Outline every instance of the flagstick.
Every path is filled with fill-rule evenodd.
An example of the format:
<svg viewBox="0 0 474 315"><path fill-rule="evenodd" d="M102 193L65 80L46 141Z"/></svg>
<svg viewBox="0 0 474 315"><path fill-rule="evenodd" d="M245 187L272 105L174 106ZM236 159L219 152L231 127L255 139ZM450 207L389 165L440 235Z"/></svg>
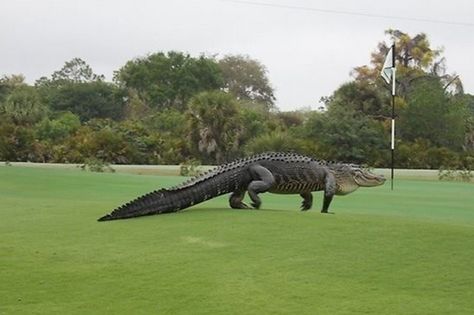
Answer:
<svg viewBox="0 0 474 315"><path fill-rule="evenodd" d="M395 96L396 95L392 94L392 120L391 139L391 190L393 190L394 174L394 158L395 140L395 125L394 104Z"/></svg>
<svg viewBox="0 0 474 315"><path fill-rule="evenodd" d="M391 190L393 190L394 180L394 162L395 140L395 104L396 84L396 80L395 76L396 72L395 61L395 42L393 44L388 52L381 70L381 75L384 80L388 84L392 83L391 96L392 94L392 112L391 119L392 117L391 132Z"/></svg>
<svg viewBox="0 0 474 315"><path fill-rule="evenodd" d="M396 81L395 76L396 71L395 64L395 44L393 44L392 49L393 49L392 54L392 120L391 141L391 190L393 190L394 180L394 161L395 141L395 89L395 85Z"/></svg>

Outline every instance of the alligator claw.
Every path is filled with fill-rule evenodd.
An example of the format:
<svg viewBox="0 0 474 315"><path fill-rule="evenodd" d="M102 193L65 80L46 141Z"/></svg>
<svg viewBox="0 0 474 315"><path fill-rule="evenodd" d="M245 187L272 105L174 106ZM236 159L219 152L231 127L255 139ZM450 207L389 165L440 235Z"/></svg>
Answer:
<svg viewBox="0 0 474 315"><path fill-rule="evenodd" d="M252 207L251 207L245 203L244 202L240 202L240 203L234 206L232 206L232 208L237 209L252 209Z"/></svg>
<svg viewBox="0 0 474 315"><path fill-rule="evenodd" d="M260 208L261 204L261 203L252 202L251 204L253 208L258 209Z"/></svg>
<svg viewBox="0 0 474 315"><path fill-rule="evenodd" d="M241 204L242 208L240 209L251 209L252 207L248 205L247 204L242 202Z"/></svg>
<svg viewBox="0 0 474 315"><path fill-rule="evenodd" d="M303 201L300 209L302 210L300 211L307 211L311 209L311 205L304 201Z"/></svg>

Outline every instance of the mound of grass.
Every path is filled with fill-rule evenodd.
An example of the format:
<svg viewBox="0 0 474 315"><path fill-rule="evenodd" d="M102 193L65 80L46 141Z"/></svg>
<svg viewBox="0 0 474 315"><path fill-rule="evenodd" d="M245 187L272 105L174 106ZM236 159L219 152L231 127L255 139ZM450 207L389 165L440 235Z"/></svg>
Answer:
<svg viewBox="0 0 474 315"><path fill-rule="evenodd" d="M120 204L158 187L167 187L183 180L179 177L87 173L74 170L35 169L16 167L0 167L0 314L318 314L471 314L474 307L474 207L474 185L463 183L400 180L392 193L388 185L358 191L348 196L335 198L331 208L335 215L320 215L321 193L315 193L315 211L298 212L301 199L297 196L262 195L263 209L257 211L230 210L225 195L179 213L100 223L95 220Z"/></svg>

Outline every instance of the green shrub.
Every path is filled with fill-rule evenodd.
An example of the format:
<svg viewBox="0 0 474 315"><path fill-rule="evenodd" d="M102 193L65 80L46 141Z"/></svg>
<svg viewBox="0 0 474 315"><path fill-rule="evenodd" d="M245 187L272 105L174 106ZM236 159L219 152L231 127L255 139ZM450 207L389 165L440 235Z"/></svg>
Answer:
<svg viewBox="0 0 474 315"><path fill-rule="evenodd" d="M450 181L457 181L470 182L474 177L471 170L470 169L454 170L456 169L443 168L443 167L439 169L438 176L439 180Z"/></svg>
<svg viewBox="0 0 474 315"><path fill-rule="evenodd" d="M303 154L307 154L312 155L315 153L316 149L315 145L308 141L298 139L286 132L276 131L264 134L251 140L245 145L244 150L248 155L271 151L282 152L297 152Z"/></svg>
<svg viewBox="0 0 474 315"><path fill-rule="evenodd" d="M70 112L65 112L55 119L51 119L47 118L43 120L35 126L37 138L41 140L45 140L56 143L62 140L71 135L80 128L81 125L79 117Z"/></svg>
<svg viewBox="0 0 474 315"><path fill-rule="evenodd" d="M195 160L190 160L190 161L180 164L180 176L196 176L200 174L201 172L199 168L200 164L199 161Z"/></svg>
<svg viewBox="0 0 474 315"><path fill-rule="evenodd" d="M399 142L396 149L396 166L400 168L419 169L436 169L442 167L445 169L452 169L461 168L461 162L457 153L445 147L433 147L429 141L422 139L417 139L413 142Z"/></svg>
<svg viewBox="0 0 474 315"><path fill-rule="evenodd" d="M107 163L102 160L95 158L87 158L82 165L78 166L84 171L99 172L111 172L111 173L115 172L115 169L114 169Z"/></svg>

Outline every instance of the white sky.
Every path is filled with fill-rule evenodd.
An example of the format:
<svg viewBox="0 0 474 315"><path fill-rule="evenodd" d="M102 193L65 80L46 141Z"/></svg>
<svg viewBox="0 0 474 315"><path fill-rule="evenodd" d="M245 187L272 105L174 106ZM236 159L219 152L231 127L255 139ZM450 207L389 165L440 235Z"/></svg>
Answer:
<svg viewBox="0 0 474 315"><path fill-rule="evenodd" d="M96 73L105 75L110 81L113 73L131 59L155 52L173 50L184 51L196 56L201 53L222 55L229 54L244 54L260 61L267 67L270 80L276 92L277 105L282 111L305 107L318 108L320 97L329 95L343 83L351 79L349 73L354 67L369 63L371 54L379 41L386 39L383 31L389 28L399 29L412 35L422 32L426 33L434 48L443 47L449 72L460 74L466 93L474 94L474 0L417 1L399 0L395 1L367 0L352 1L346 0L318 1L314 0L248 0L252 2L378 15L461 22L472 25L458 25L410 21L398 19L327 13L317 11L253 5L219 0L77 0L1 0L0 5L0 76L23 73L30 83L61 68L65 62L77 56L89 63Z"/></svg>

